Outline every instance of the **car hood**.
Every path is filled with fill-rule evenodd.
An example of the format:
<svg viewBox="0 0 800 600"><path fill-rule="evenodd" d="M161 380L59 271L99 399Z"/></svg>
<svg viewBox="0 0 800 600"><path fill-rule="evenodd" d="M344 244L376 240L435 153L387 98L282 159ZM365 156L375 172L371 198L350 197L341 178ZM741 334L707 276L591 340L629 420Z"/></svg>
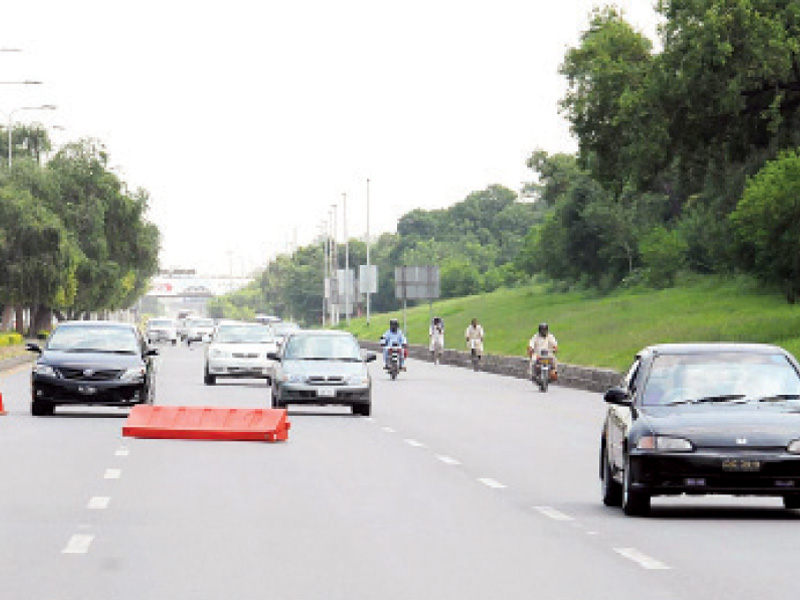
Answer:
<svg viewBox="0 0 800 600"><path fill-rule="evenodd" d="M365 374L367 373L366 365L362 362L332 361L300 360L285 360L283 363L283 370L288 373L309 377L346 377Z"/></svg>
<svg viewBox="0 0 800 600"><path fill-rule="evenodd" d="M80 369L90 368L99 369L122 369L133 368L143 365L143 358L137 354L123 354L100 352L78 352L46 351L37 359L38 363L47 365Z"/></svg>
<svg viewBox="0 0 800 600"><path fill-rule="evenodd" d="M679 411L674 408L660 408L642 409L641 416L644 424L656 434L680 437L687 439L697 446L714 447L745 447L786 446L791 440L800 439L800 402L783 402L779 404L754 403L705 406L691 406L681 407Z"/></svg>

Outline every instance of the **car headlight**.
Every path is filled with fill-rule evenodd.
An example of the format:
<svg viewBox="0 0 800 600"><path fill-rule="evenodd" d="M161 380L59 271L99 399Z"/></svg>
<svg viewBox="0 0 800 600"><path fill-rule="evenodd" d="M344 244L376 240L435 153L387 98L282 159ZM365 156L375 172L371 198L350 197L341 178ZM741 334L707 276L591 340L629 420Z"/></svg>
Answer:
<svg viewBox="0 0 800 600"><path fill-rule="evenodd" d="M694 450L692 443L688 440L682 438L654 435L644 435L638 441L635 447L639 450L647 450L657 452L690 452Z"/></svg>
<svg viewBox="0 0 800 600"><path fill-rule="evenodd" d="M145 377L146 373L146 367L137 367L135 368L127 369L120 377L121 380L127 382L136 382L143 381Z"/></svg>
<svg viewBox="0 0 800 600"><path fill-rule="evenodd" d="M55 370L51 366L44 364L40 364L36 363L33 368L33 374L49 377L57 377Z"/></svg>
<svg viewBox="0 0 800 600"><path fill-rule="evenodd" d="M297 374L284 374L280 379L285 383L305 383L305 377L301 375Z"/></svg>
<svg viewBox="0 0 800 600"><path fill-rule="evenodd" d="M369 381L368 377L363 375L352 375L347 380L347 385L356 386L364 386L368 385Z"/></svg>
<svg viewBox="0 0 800 600"><path fill-rule="evenodd" d="M787 449L788 453L800 454L800 439L792 441L788 444Z"/></svg>
<svg viewBox="0 0 800 600"><path fill-rule="evenodd" d="M225 350L214 348L209 351L209 356L213 358L230 358L231 354Z"/></svg>

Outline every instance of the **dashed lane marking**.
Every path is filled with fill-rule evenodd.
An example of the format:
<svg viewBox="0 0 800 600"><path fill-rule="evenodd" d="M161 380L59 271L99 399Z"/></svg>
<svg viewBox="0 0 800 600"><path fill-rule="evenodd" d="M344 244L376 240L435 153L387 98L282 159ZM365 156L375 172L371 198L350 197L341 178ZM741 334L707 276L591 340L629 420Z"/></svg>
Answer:
<svg viewBox="0 0 800 600"><path fill-rule="evenodd" d="M62 551L62 554L87 554L91 544L94 539L94 535L80 534L76 534L71 537L66 546Z"/></svg>
<svg viewBox="0 0 800 600"><path fill-rule="evenodd" d="M130 452L128 448L124 446L118 448L115 453L115 456L121 457L125 457L129 456Z"/></svg>
<svg viewBox="0 0 800 600"><path fill-rule="evenodd" d="M416 440L412 439L405 439L406 443L413 447L418 447L420 448L425 447L425 444Z"/></svg>
<svg viewBox="0 0 800 600"><path fill-rule="evenodd" d="M451 457L444 455L437 455L437 459L445 464L453 466L457 466L461 464L459 461Z"/></svg>
<svg viewBox="0 0 800 600"><path fill-rule="evenodd" d="M495 489L505 489L507 486L491 478L479 478L478 481L482 483L488 487Z"/></svg>
<svg viewBox="0 0 800 600"><path fill-rule="evenodd" d="M391 433L396 433L396 430L390 427L382 427L382 429L384 432Z"/></svg>
<svg viewBox="0 0 800 600"><path fill-rule="evenodd" d="M545 506L536 506L533 508L543 515L553 520L560 521L574 521L573 517L566 514L551 507Z"/></svg>
<svg viewBox="0 0 800 600"><path fill-rule="evenodd" d="M122 474L122 469L110 469L105 470L104 479L120 479Z"/></svg>
<svg viewBox="0 0 800 600"><path fill-rule="evenodd" d="M614 548L614 551L624 557L638 564L645 569L654 570L667 570L671 568L669 566L657 560L642 553L634 548Z"/></svg>
<svg viewBox="0 0 800 600"><path fill-rule="evenodd" d="M95 496L90 499L86 507L91 510L103 510L108 508L111 498L109 497Z"/></svg>

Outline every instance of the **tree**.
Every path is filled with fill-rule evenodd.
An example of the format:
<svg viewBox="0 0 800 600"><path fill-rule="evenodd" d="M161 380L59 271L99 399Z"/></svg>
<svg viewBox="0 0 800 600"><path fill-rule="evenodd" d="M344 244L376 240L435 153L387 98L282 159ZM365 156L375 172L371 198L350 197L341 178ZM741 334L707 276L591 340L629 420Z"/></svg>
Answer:
<svg viewBox="0 0 800 600"><path fill-rule="evenodd" d="M742 198L737 207L730 217L737 237L739 254L742 263L764 281L782 286L789 302L794 304L800 291L800 150L784 151L778 158L770 162L754 177L749 180Z"/></svg>

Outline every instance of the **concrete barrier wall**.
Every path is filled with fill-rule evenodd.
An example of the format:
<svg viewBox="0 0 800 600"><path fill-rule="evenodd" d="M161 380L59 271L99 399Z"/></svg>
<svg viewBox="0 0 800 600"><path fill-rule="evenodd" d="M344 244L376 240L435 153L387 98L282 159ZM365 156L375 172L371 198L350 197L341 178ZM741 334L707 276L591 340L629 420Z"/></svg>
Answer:
<svg viewBox="0 0 800 600"><path fill-rule="evenodd" d="M559 362L558 374L559 378L556 384L572 388L604 393L609 388L617 385L621 382L623 375L613 370L584 367ZM520 356L489 355L484 355L480 370L492 373L524 379L528 379L528 358ZM445 349L441 360L442 364L472 369L471 357L469 352L450 349ZM433 361L427 346L409 345L409 358L431 362ZM360 340L362 347L381 354L382 350L379 342Z"/></svg>

